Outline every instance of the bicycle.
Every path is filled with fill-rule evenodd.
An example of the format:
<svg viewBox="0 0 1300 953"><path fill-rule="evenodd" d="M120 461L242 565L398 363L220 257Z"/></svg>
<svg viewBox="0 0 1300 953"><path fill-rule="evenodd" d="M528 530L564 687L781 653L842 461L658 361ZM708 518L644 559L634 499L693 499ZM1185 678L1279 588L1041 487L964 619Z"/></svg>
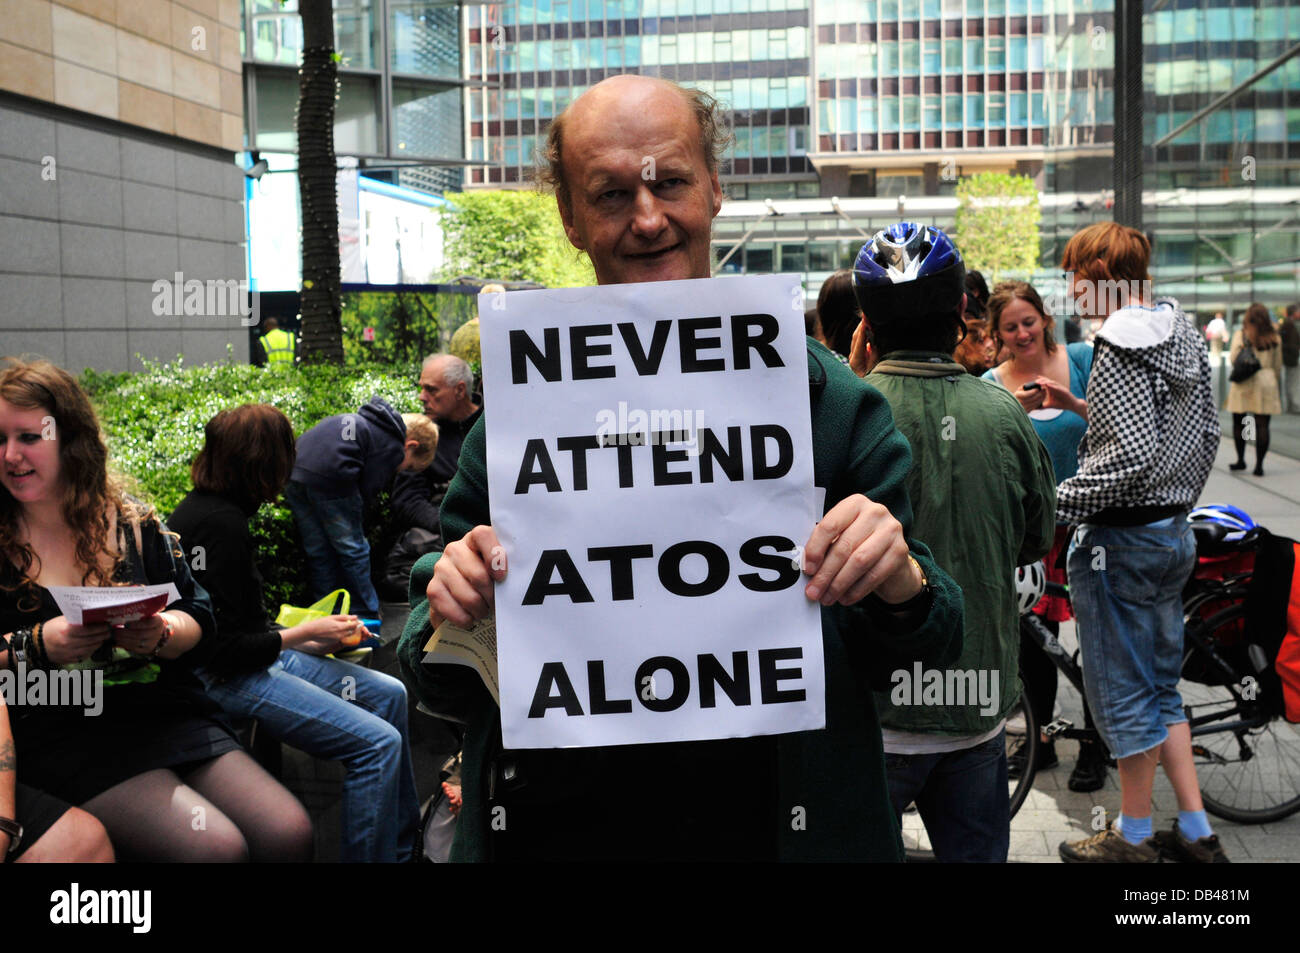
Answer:
<svg viewBox="0 0 1300 953"><path fill-rule="evenodd" d="M1261 690L1260 681L1270 662L1246 630L1244 601L1251 572L1243 572L1218 580L1192 578L1184 592L1184 660L1179 688L1192 735L1194 756L1205 809L1220 818L1249 825L1279 820L1300 811L1300 728L1283 720L1274 697ZM1082 741L1101 741L1096 729L1078 729L1065 719L1057 719L1024 737L1027 755L1023 772L1010 789L1012 817L1021 806L1032 786L1039 735ZM1021 616L1021 630L1037 642L1080 694L1085 695L1078 651L1068 652L1035 614ZM1068 587L1048 582L1046 592L1069 599ZM1021 705L1033 718L1022 692Z"/></svg>

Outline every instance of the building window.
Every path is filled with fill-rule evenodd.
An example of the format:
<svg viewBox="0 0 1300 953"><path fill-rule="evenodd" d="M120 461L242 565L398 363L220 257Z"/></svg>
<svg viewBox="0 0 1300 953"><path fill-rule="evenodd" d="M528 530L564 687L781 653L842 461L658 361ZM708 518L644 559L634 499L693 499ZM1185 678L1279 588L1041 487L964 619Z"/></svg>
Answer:
<svg viewBox="0 0 1300 953"><path fill-rule="evenodd" d="M965 43L965 56L966 68L972 72L981 72L984 68L984 47L982 38L966 38Z"/></svg>
<svg viewBox="0 0 1300 953"><path fill-rule="evenodd" d="M903 96L902 101L902 131L920 131L920 98L916 96Z"/></svg>
<svg viewBox="0 0 1300 953"><path fill-rule="evenodd" d="M927 131L939 130L942 125L942 117L941 113L942 101L939 96L925 96L923 100L924 124Z"/></svg>
<svg viewBox="0 0 1300 953"><path fill-rule="evenodd" d="M1028 105L1026 93L1011 93L1008 98L1009 106L1008 120L1011 127L1023 127L1028 125Z"/></svg>
<svg viewBox="0 0 1300 953"><path fill-rule="evenodd" d="M949 129L960 129L962 125L963 96L959 95L945 95L944 100L944 128Z"/></svg>
<svg viewBox="0 0 1300 953"><path fill-rule="evenodd" d="M988 93L988 122L990 126L1001 127L1005 125L1006 117L1006 104L1005 93L999 92Z"/></svg>
<svg viewBox="0 0 1300 953"><path fill-rule="evenodd" d="M877 133L877 102L874 96L864 96L857 99L858 130L865 133Z"/></svg>
<svg viewBox="0 0 1300 953"><path fill-rule="evenodd" d="M983 96L979 94L969 94L965 96L966 116L966 126L979 129L984 127L984 109Z"/></svg>
<svg viewBox="0 0 1300 953"><path fill-rule="evenodd" d="M943 40L944 73L961 73L963 66L963 53L962 40L958 38L951 38Z"/></svg>
<svg viewBox="0 0 1300 953"><path fill-rule="evenodd" d="M923 44L922 51L923 69L926 76L937 76L942 72L941 61L941 47L938 39L926 39Z"/></svg>
<svg viewBox="0 0 1300 953"><path fill-rule="evenodd" d="M920 68L920 45L918 40L904 40L900 45L900 70L903 75L918 75Z"/></svg>

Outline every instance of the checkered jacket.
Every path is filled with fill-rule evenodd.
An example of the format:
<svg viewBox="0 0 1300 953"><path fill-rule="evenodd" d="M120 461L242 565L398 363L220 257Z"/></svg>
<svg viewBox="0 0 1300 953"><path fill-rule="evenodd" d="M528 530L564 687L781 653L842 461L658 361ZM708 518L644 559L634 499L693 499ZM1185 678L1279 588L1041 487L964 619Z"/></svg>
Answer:
<svg viewBox="0 0 1300 953"><path fill-rule="evenodd" d="M1173 298L1161 298L1153 308L1129 307L1111 314L1098 333L1087 393L1089 427L1079 446L1079 471L1058 488L1058 520L1079 524L1105 509L1173 505L1194 506L1205 484L1219 443L1219 424L1211 389L1206 345Z"/></svg>

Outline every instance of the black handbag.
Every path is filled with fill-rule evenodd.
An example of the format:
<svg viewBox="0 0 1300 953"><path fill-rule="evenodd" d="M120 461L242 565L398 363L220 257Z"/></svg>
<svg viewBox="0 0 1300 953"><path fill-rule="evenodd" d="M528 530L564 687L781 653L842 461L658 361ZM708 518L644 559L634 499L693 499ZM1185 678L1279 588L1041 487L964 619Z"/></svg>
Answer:
<svg viewBox="0 0 1300 953"><path fill-rule="evenodd" d="M1250 343L1246 341L1234 361L1229 377L1231 383L1242 383L1254 376L1260 369L1261 365Z"/></svg>

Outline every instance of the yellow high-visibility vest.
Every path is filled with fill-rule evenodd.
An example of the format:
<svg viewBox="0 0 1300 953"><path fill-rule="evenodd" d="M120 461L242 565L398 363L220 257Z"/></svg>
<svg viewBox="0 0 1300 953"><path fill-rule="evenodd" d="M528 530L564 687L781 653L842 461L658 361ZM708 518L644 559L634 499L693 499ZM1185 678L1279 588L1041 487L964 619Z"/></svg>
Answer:
<svg viewBox="0 0 1300 953"><path fill-rule="evenodd" d="M262 344L267 356L267 364L278 363L293 363L295 358L296 342L294 335L281 329L275 329L264 334L262 338Z"/></svg>

